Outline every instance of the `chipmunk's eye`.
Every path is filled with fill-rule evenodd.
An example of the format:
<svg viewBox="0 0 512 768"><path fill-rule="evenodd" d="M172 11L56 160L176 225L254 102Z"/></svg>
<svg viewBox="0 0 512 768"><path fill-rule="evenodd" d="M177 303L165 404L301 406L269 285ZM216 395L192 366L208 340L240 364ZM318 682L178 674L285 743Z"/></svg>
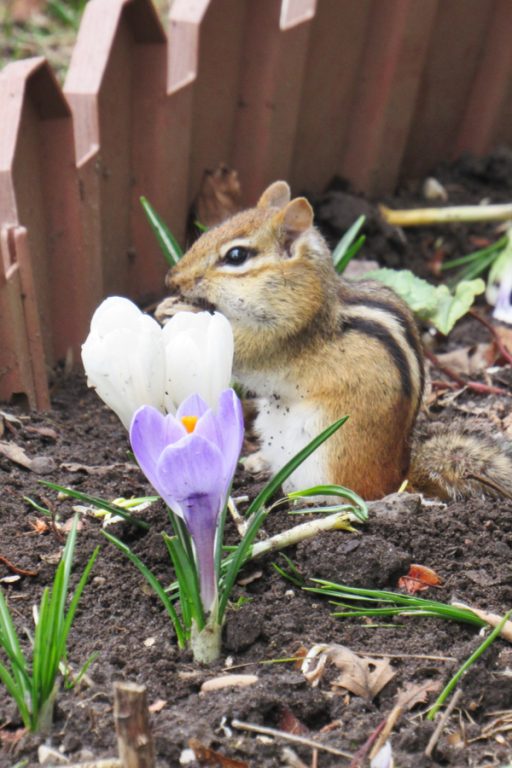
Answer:
<svg viewBox="0 0 512 768"><path fill-rule="evenodd" d="M237 266L242 264L248 259L255 255L256 251L253 249L242 246L234 246L227 251L223 258L224 263L227 264Z"/></svg>

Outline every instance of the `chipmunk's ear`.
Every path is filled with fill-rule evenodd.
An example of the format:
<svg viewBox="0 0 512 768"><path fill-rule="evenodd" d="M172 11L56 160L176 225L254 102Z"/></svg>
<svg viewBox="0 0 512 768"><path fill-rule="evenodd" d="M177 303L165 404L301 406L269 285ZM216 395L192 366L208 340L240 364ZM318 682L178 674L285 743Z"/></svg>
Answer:
<svg viewBox="0 0 512 768"><path fill-rule="evenodd" d="M313 226L314 214L312 207L304 197L299 197L288 203L283 210L276 214L275 221L286 234L288 238L294 239L308 229Z"/></svg>
<svg viewBox="0 0 512 768"><path fill-rule="evenodd" d="M265 208L272 207L283 208L286 204L290 202L291 196L290 186L284 181L276 181L269 186L262 194L257 204L257 208Z"/></svg>

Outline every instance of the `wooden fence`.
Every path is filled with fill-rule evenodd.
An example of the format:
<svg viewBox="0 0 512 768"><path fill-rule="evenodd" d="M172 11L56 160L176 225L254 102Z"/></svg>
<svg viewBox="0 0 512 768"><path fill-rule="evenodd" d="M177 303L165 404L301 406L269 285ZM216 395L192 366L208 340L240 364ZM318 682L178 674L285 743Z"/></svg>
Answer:
<svg viewBox="0 0 512 768"><path fill-rule="evenodd" d="M149 0L90 0L86 8L63 90L44 59L34 58L9 64L0 75L0 400L22 392L35 408L49 406L47 370L65 357L77 361L92 311L106 294L123 294L143 302L162 293L165 266L137 200L144 193L182 239L188 206L197 189L204 169L223 161L239 170L246 203L251 203L270 180L287 177L295 189L320 191L335 173L348 177L356 187L374 195L391 190L400 176L423 175L436 163L468 150L479 154L512 139L511 47L512 1L503 0L173 0L167 34Z"/></svg>

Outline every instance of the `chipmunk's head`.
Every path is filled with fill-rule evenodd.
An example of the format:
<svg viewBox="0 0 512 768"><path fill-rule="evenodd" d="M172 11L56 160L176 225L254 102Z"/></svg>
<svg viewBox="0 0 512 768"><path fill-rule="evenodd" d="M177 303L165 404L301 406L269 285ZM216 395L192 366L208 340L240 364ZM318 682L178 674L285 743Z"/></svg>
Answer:
<svg viewBox="0 0 512 768"><path fill-rule="evenodd" d="M171 292L200 307L217 309L228 317L234 326L235 336L244 330L267 332L283 337L301 330L326 302L326 291L334 281L334 271L328 246L313 225L313 211L306 199L302 197L290 200L290 187L283 181L277 181L265 190L256 207L242 212L203 234L169 273L166 282Z"/></svg>

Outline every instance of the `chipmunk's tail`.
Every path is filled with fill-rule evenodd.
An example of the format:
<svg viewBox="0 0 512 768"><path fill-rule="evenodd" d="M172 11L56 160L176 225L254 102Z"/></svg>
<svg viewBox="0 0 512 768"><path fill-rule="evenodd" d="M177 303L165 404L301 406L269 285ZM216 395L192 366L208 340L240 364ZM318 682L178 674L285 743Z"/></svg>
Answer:
<svg viewBox="0 0 512 768"><path fill-rule="evenodd" d="M412 487L419 492L445 499L458 499L486 495L512 499L512 445L501 436L495 437L477 432L470 428L453 426L443 432L438 432L425 437L414 435L409 479Z"/></svg>

